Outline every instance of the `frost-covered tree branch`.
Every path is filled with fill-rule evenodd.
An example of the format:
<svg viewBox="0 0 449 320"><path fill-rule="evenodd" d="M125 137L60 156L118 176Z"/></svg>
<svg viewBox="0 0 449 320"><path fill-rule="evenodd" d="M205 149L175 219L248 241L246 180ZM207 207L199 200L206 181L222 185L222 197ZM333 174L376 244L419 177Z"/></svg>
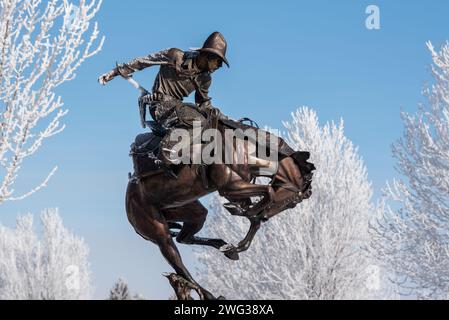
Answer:
<svg viewBox="0 0 449 320"><path fill-rule="evenodd" d="M375 266L371 266L369 258L363 248L368 245L368 222L374 210L371 200L372 191L363 162L350 140L345 137L342 122L338 125L332 123L320 126L315 112L308 108L302 108L293 114L292 122L284 123L288 131L288 143L296 150L306 150L311 152L311 160L317 167L312 184L313 188L312 197L295 208L285 211L263 225L250 249L240 256L240 261L228 261L220 252L207 248L198 250L197 254L201 264L197 275L201 283L228 298L245 299L351 299L376 297L379 289L379 275ZM217 196L212 202L212 212L205 226L208 236L222 238L226 241L236 242L241 239L248 227L245 219L232 216L222 207L222 200Z"/></svg>
<svg viewBox="0 0 449 320"><path fill-rule="evenodd" d="M90 298L92 292L90 267L88 261L88 246L84 241L67 230L64 226L56 208L43 211L41 217L43 232L36 232L32 215L18 216L16 229L7 228L0 225L0 300L9 299L31 300L78 299L85 299Z"/></svg>
<svg viewBox="0 0 449 320"><path fill-rule="evenodd" d="M54 92L64 82L74 79L76 70L86 60L100 51L104 41L104 37L100 39L97 24L92 25L92 20L100 8L102 0L52 0L48 1L36 0L0 0L0 204L5 201L23 199L45 186L50 178L56 172L56 167L38 184L22 195L16 196L14 188L21 167L25 159L35 153L46 139L61 132L65 128L60 119L68 112L63 107L63 99Z"/></svg>
<svg viewBox="0 0 449 320"><path fill-rule="evenodd" d="M444 43L440 51L436 51L429 41L427 46L432 56L433 62L431 69L434 83L423 91L428 103L420 105L416 114L401 113L405 128L403 137L393 145L393 154L398 162L397 168L403 179L392 181L385 189L386 198L383 209L377 223L373 224L373 251L381 262L390 269L394 280L400 285L403 294L412 294L420 298L432 298L449 299L449 223L449 42ZM394 203L394 210L388 205Z"/></svg>

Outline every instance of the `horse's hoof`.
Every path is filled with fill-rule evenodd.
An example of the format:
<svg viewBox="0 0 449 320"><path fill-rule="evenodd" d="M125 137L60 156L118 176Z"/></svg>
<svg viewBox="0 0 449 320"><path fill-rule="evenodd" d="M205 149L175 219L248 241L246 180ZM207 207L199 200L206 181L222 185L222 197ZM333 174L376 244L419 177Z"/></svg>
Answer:
<svg viewBox="0 0 449 320"><path fill-rule="evenodd" d="M220 295L217 299L218 300L227 300L225 297Z"/></svg>
<svg viewBox="0 0 449 320"><path fill-rule="evenodd" d="M231 244L225 244L227 245L223 245L219 250L224 253L226 257L232 260L239 260L239 256L237 250L236 252L236 247Z"/></svg>
<svg viewBox="0 0 449 320"><path fill-rule="evenodd" d="M222 206L232 215L243 216L245 212L242 208L233 203L227 203Z"/></svg>
<svg viewBox="0 0 449 320"><path fill-rule="evenodd" d="M235 261L239 260L239 256L237 252L233 250L231 251L229 251L224 253L226 257L230 259Z"/></svg>
<svg viewBox="0 0 449 320"><path fill-rule="evenodd" d="M217 300L217 299L214 295L209 292L205 290L202 291L203 295L203 299L201 300L205 299L203 300Z"/></svg>
<svg viewBox="0 0 449 320"><path fill-rule="evenodd" d="M235 248L236 247L231 244L226 244L222 246L218 249L220 250L218 251L225 252L235 249Z"/></svg>

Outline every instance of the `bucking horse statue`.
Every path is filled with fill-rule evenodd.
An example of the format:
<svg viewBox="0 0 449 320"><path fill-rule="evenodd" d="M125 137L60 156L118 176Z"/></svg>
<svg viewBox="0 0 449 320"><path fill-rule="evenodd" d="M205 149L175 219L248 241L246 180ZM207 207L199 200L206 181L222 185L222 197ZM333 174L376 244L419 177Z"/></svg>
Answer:
<svg viewBox="0 0 449 320"><path fill-rule="evenodd" d="M294 150L281 138L260 128L250 119L233 120L225 116L216 108L211 107L207 92L210 81L210 73L219 68L222 61L228 65L225 55L226 43L221 33L215 32L206 41L203 47L196 52L183 52L177 49L166 50L157 54L136 59L100 77L99 82L104 84L119 75L126 79L143 92L139 102L142 124L151 128L152 132L138 135L132 145L130 154L133 158L134 172L130 177L126 192L126 212L129 221L139 235L158 246L163 256L176 272L167 276L176 293L178 299L191 299L190 290L195 290L201 300L217 299L214 295L197 283L184 265L174 239L179 243L211 246L221 251L228 259L237 260L240 253L248 249L261 224L287 209L292 208L311 196L311 185L314 165L308 161L310 153ZM245 238L235 246L217 238L204 238L196 235L204 225L208 211L198 199L216 191L228 201L224 206L233 215L246 217L251 223ZM155 64L161 67L151 94L139 85L129 74ZM196 104L180 102L181 98L195 91ZM266 184L255 183L258 177L268 177L270 182ZM152 116L155 121L146 121L145 114L147 105ZM205 144L203 139L207 135L211 144ZM204 155L213 161L204 162ZM180 136L177 130L184 130ZM199 157L201 161L193 161Z"/></svg>

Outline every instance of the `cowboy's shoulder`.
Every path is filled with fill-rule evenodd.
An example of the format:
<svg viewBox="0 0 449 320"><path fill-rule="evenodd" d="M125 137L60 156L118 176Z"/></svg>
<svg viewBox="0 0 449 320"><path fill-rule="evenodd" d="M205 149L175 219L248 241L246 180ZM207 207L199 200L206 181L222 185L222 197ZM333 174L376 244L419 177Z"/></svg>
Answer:
<svg viewBox="0 0 449 320"><path fill-rule="evenodd" d="M176 48L169 48L165 50L166 57L171 61L182 61L185 53L183 50Z"/></svg>

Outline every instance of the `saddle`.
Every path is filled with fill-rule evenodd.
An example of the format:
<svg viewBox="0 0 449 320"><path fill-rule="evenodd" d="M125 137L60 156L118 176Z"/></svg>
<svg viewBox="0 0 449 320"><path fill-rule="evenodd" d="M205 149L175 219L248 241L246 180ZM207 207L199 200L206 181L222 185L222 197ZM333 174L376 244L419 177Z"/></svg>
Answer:
<svg viewBox="0 0 449 320"><path fill-rule="evenodd" d="M207 121L205 116L196 109L194 105L189 104L177 105L175 109L179 123L174 128L166 128L154 121L146 121L147 126L153 132L140 134L135 138L135 142L131 146L130 155L133 159L134 175L129 178L137 181L141 178L163 170L171 177L177 177L169 167L173 167L166 160L169 155L165 150L170 150L176 142L170 141L170 134L173 130L178 128L191 129L193 126L193 121L200 121L203 129L207 128Z"/></svg>
<svg viewBox="0 0 449 320"><path fill-rule="evenodd" d="M159 151L158 151L162 137L153 133L143 133L145 134L140 134L135 138L135 142L131 146L130 155L133 159L134 175L135 178L141 177L151 172L158 171L162 168L161 167L158 161L157 155Z"/></svg>

